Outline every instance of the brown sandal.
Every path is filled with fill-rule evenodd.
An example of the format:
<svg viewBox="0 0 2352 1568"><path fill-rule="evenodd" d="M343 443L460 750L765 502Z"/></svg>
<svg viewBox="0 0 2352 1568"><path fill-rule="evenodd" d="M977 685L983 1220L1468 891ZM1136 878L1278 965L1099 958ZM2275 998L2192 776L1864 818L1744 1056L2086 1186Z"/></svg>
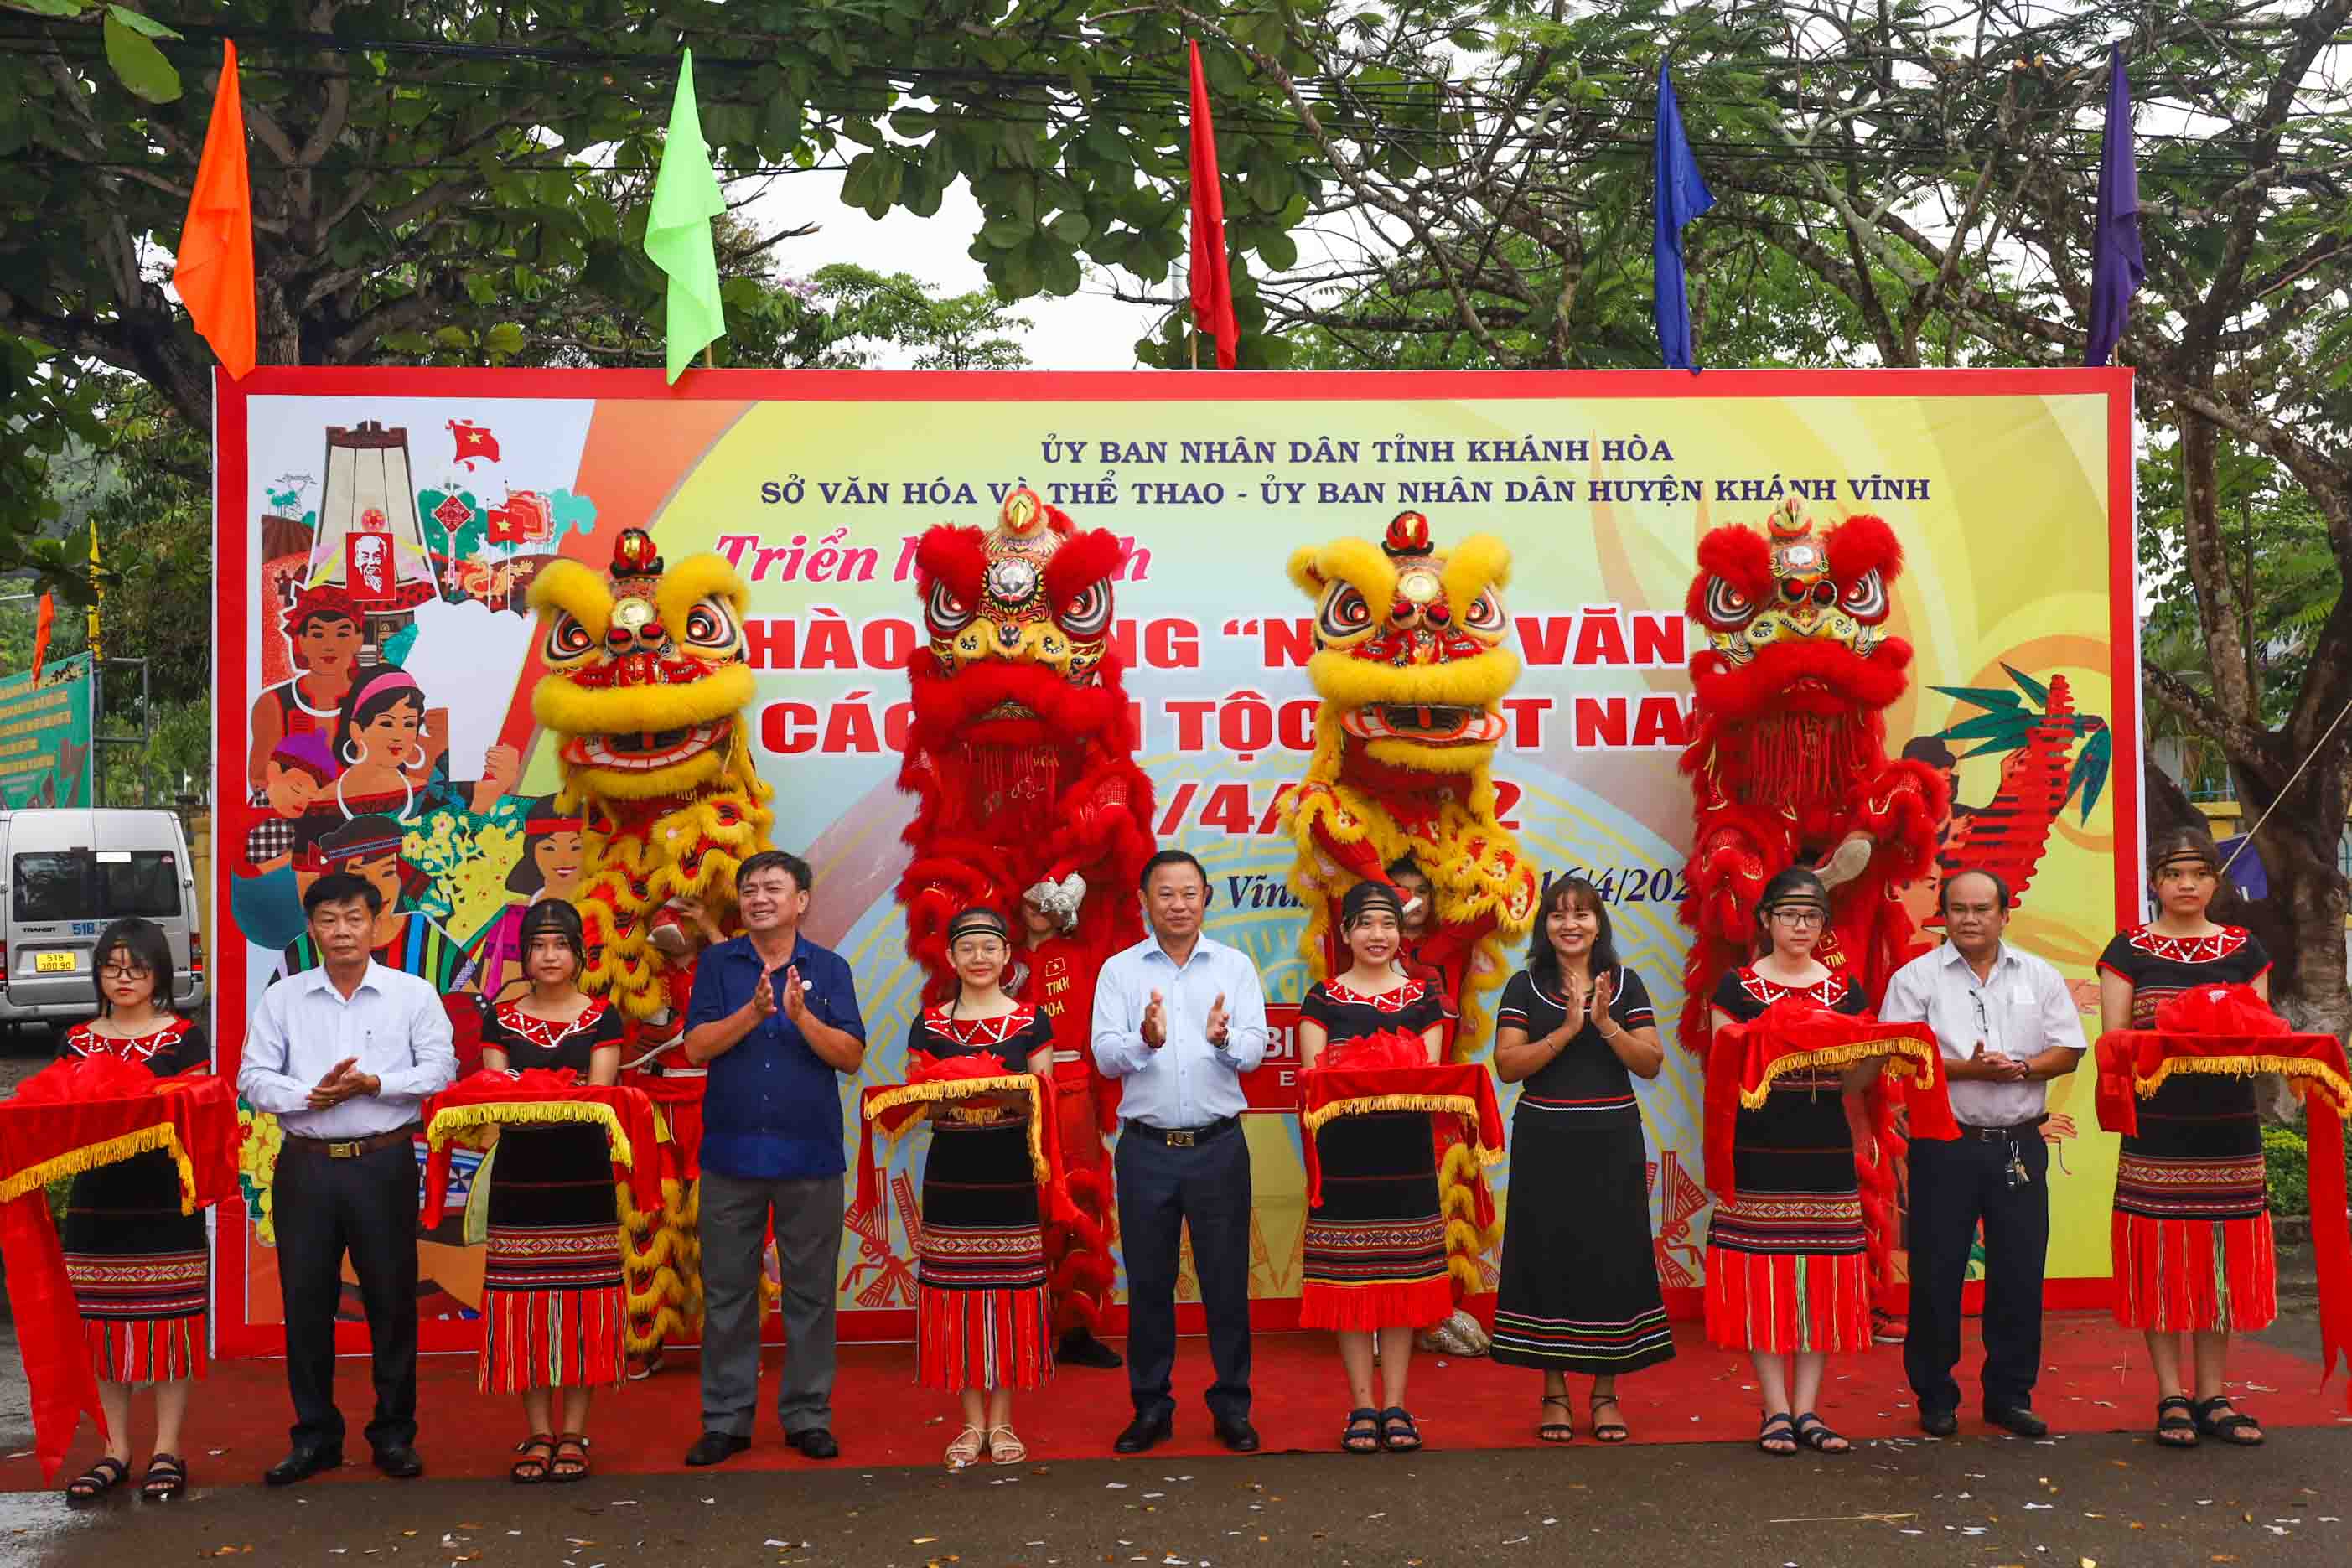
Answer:
<svg viewBox="0 0 2352 1568"><path fill-rule="evenodd" d="M1539 1408L1548 1410L1549 1406L1558 1406L1569 1413L1570 1419L1559 1421L1546 1420L1539 1425L1537 1434L1540 1441L1555 1444L1570 1444L1576 1436L1573 1422L1574 1405L1570 1396L1564 1393L1559 1396L1543 1395Z"/></svg>
<svg viewBox="0 0 2352 1568"><path fill-rule="evenodd" d="M573 1483L586 1479L591 1472L588 1456L589 1440L583 1433L565 1432L558 1437L548 1479L555 1483Z"/></svg>
<svg viewBox="0 0 2352 1568"><path fill-rule="evenodd" d="M509 1465L509 1479L518 1484L539 1484L549 1479L556 1447L556 1439L551 1434L535 1433L516 1446L516 1451L524 1456ZM543 1454L535 1451L545 1449Z"/></svg>

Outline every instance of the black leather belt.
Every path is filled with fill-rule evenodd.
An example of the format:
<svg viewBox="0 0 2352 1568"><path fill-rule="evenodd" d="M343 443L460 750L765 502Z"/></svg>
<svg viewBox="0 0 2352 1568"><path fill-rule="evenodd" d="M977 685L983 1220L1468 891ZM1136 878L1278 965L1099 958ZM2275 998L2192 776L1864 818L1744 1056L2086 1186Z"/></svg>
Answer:
<svg viewBox="0 0 2352 1568"><path fill-rule="evenodd" d="M1964 1124L1959 1124L1962 1138L1971 1137L1990 1142L2008 1142L2037 1136L2039 1128L2050 1119L2047 1113L2030 1121L2004 1127L1980 1127Z"/></svg>
<svg viewBox="0 0 2352 1568"><path fill-rule="evenodd" d="M397 1145L410 1145L421 1129L420 1124L413 1124L405 1127L381 1134L352 1139L331 1140L288 1133L283 1135L283 1147L288 1150L323 1155L331 1159L345 1159L358 1157Z"/></svg>
<svg viewBox="0 0 2352 1568"><path fill-rule="evenodd" d="M1193 1147L1239 1126L1238 1117L1229 1116L1193 1128L1165 1129L1133 1121L1127 1123L1125 1130L1129 1134L1139 1134L1171 1147Z"/></svg>

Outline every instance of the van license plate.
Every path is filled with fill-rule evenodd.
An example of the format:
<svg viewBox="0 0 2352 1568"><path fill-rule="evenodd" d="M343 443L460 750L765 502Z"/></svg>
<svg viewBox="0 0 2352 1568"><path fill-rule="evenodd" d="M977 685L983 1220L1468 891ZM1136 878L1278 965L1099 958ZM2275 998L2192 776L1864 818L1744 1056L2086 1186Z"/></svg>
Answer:
<svg viewBox="0 0 2352 1568"><path fill-rule="evenodd" d="M77 955L70 950L36 953L36 973L72 973L78 970Z"/></svg>

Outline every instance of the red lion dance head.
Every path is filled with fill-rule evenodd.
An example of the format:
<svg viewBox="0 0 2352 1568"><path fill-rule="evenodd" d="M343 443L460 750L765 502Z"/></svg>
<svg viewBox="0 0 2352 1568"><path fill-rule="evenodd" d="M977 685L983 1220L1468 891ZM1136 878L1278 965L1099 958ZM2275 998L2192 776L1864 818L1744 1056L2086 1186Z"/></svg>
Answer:
<svg viewBox="0 0 2352 1568"><path fill-rule="evenodd" d="M909 953L929 971L934 1000L954 983L945 956L944 927L961 907L991 906L1019 929L1018 902L1034 889L1067 928L1102 930L1111 949L1140 938L1134 883L1150 853L1150 784L1133 762L1135 734L1113 638L1113 580L1124 556L1119 539L1102 528L1079 532L1067 516L1023 486L1005 498L996 528L936 526L921 538L916 559L929 642L908 659L913 716L899 782L919 803L904 837L915 853L899 889L908 915Z"/></svg>
<svg viewBox="0 0 2352 1568"><path fill-rule="evenodd" d="M1948 800L1942 777L1920 763L1887 758L1885 712L1907 691L1911 646L1885 632L1903 553L1886 522L1861 514L1820 530L1792 499L1770 515L1765 535L1742 527L1717 528L1703 538L1686 607L1711 645L1693 660L1694 738L1681 762L1693 782L1695 827L1682 917L1694 935L1685 967L1682 1041L1704 1056L1711 1000L1724 975L1746 963L1758 937L1757 900L1768 880L1791 865L1813 865L1831 890L1831 929L1817 955L1875 998L1912 949L1916 933L1897 889L1929 870ZM1891 1248L1893 1121L1880 1103L1880 1164L1860 1171L1874 1265L1884 1278Z"/></svg>

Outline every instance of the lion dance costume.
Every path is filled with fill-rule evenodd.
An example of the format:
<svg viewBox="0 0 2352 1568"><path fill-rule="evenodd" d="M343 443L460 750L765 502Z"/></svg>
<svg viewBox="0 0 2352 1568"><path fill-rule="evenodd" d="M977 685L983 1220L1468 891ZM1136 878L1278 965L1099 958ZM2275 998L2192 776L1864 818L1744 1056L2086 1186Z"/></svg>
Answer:
<svg viewBox="0 0 2352 1568"><path fill-rule="evenodd" d="M530 598L540 617L546 675L532 691L535 717L560 737L564 809L583 811L587 869L576 901L583 918L587 961L582 988L614 999L635 1023L641 1065L630 1078L655 1101L662 1154L661 1218L633 1206L625 1250L629 1286L628 1349L643 1358L700 1318L695 1194L704 1075L685 1062L680 1041L696 949L677 904L696 899L720 929L732 926L736 867L767 841L770 789L754 773L744 713L755 696L741 624L747 592L730 565L715 554L692 557L666 570L646 531L630 528L619 536L608 576L572 560L551 562L533 581Z"/></svg>
<svg viewBox="0 0 2352 1568"><path fill-rule="evenodd" d="M1118 1085L1095 1068L1089 1035L1094 979L1105 958L1142 938L1137 882L1152 852L1150 782L1133 759L1137 738L1110 635L1120 543L1106 530L1077 531L1069 517L1024 486L1007 496L995 529L939 525L922 538L916 556L929 641L908 658L912 716L898 786L916 799L915 815L902 835L913 855L899 885L910 956L927 971L926 1000L942 1001L955 991L944 934L961 908L990 907L1021 931L1023 901L1052 918L1056 931L1026 950L1022 994L1053 1022L1055 1090L1068 1192L1076 1213L1047 1229L1055 1330L1066 1342L1093 1333L1112 1289L1112 1180L1105 1136L1117 1126Z"/></svg>
<svg viewBox="0 0 2352 1568"><path fill-rule="evenodd" d="M1412 957L1431 971L1459 1014L1445 1037L1448 1060L1465 1060L1485 1035L1481 996L1506 979L1503 947L1529 932L1538 899L1537 877L1497 816L1491 758L1507 727L1498 706L1519 674L1501 597L1511 565L1507 547L1489 535L1471 535L1446 553L1436 550L1424 516L1406 511L1392 520L1381 544L1348 537L1295 552L1288 574L1316 601L1315 644L1307 670L1320 699L1307 779L1285 790L1282 810L1298 850L1288 882L1307 912L1301 953L1315 981L1339 971L1337 909L1347 890L1360 881L1389 882L1388 868L1409 858L1430 883L1434 907ZM1473 1148L1455 1145L1440 1173L1455 1298L1486 1288L1478 1259L1499 1239ZM1459 1312L1447 1328L1465 1352L1484 1350L1485 1334Z"/></svg>
<svg viewBox="0 0 2352 1568"><path fill-rule="evenodd" d="M1903 555L1889 525L1874 515L1854 515L1820 532L1791 499L1768 518L1769 535L1737 525L1712 529L1702 540L1686 608L1711 646L1693 659L1694 732L1681 762L1694 787L1695 828L1682 917L1695 938L1686 959L1681 1041L1706 1061L1710 999L1722 976L1754 952L1757 901L1769 879L1793 864L1815 865L1832 891L1831 923L1818 956L1829 967L1848 968L1864 993L1874 998L1912 950L1916 932L1898 895L1902 884L1928 872L1948 802L1943 778L1926 764L1886 757L1885 712L1907 689L1911 646L1884 632ZM1892 1274L1894 1163L1904 1152L1883 1085L1872 1092L1880 1160L1859 1170L1874 1273L1882 1285Z"/></svg>

